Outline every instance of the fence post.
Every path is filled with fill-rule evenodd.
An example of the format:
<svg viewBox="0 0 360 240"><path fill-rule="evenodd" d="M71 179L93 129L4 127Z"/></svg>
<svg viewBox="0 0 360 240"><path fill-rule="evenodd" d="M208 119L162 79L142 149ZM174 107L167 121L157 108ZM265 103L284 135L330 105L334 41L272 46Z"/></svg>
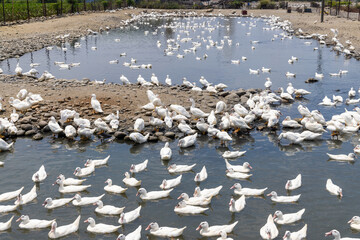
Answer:
<svg viewBox="0 0 360 240"><path fill-rule="evenodd" d="M325 0L322 0L321 11L321 22L325 21L324 20L324 9L325 5L324 7L325 3Z"/></svg>
<svg viewBox="0 0 360 240"><path fill-rule="evenodd" d="M27 0L27 9L28 21L30 21L30 17L29 4L29 0Z"/></svg>
<svg viewBox="0 0 360 240"><path fill-rule="evenodd" d="M86 0L83 1L84 5L84 11L86 11Z"/></svg>
<svg viewBox="0 0 360 240"><path fill-rule="evenodd" d="M332 15L332 0L330 0L330 7L329 14Z"/></svg>
<svg viewBox="0 0 360 240"><path fill-rule="evenodd" d="M45 0L42 0L43 6L43 14L46 18L46 7Z"/></svg>
<svg viewBox="0 0 360 240"><path fill-rule="evenodd" d="M60 14L62 17L63 11L63 1L61 0L61 10Z"/></svg>
<svg viewBox="0 0 360 240"><path fill-rule="evenodd" d="M339 14L340 16L340 0L338 0L338 9L337 16Z"/></svg>
<svg viewBox="0 0 360 240"><path fill-rule="evenodd" d="M350 5L350 0L348 0L347 14L347 19L349 19Z"/></svg>
<svg viewBox="0 0 360 240"><path fill-rule="evenodd" d="M5 0L2 1L3 11L3 19L4 25L6 23L5 16Z"/></svg>

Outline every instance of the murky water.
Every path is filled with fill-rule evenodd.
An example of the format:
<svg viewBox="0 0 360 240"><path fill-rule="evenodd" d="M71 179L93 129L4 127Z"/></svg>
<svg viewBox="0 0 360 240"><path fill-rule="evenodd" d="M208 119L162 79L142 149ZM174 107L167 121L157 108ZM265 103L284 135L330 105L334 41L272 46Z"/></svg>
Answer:
<svg viewBox="0 0 360 240"><path fill-rule="evenodd" d="M144 202L135 196L137 189L130 187L125 194L119 195L106 194L103 203L121 207L126 205L125 212L142 205L141 217L132 223L124 226L119 232L133 231L140 224L145 228L151 221L157 221L160 226L187 227L183 239L203 239L195 229L201 221L208 221L210 225L223 224L239 221L231 236L235 239L259 239L259 229L265 224L267 215L278 210L288 213L307 208L302 220L289 226L279 226L279 240L286 230L297 231L306 223L308 224L308 239L322 239L325 232L335 228L344 236L360 237L358 233L351 231L346 222L354 215L358 215L360 193L358 180L359 164L331 162L325 153L349 153L358 142L359 135L344 136L341 141L331 140L329 132L323 135L322 140L295 145L276 141L278 133L260 132L254 130L250 134L237 137L227 147L220 147L220 142L204 136L198 139L197 147L181 150L177 147L177 140L169 144L173 151L173 157L170 163L187 164L197 163L194 172L184 173L181 185L175 188L168 199ZM197 82L201 75L213 83L224 82L232 89L239 88L262 87L266 76L271 78L274 90L292 81L295 88L304 88L312 92L306 99L278 107L283 114L281 120L287 115L299 118L296 108L300 103L321 111L328 121L333 114L344 112L344 107L352 110L353 106L321 107L317 105L325 95L342 95L345 99L350 86L358 88L359 63L353 60L346 60L313 41L311 46L304 45L305 40L289 39L270 41L274 34L281 34L280 30L264 31L265 24L263 20L234 18L191 18L153 21L150 25L138 24L139 30L132 27L116 30L96 37L90 36L80 42L82 47L78 49L68 46L67 53L55 48L51 51L42 50L24 55L19 60L25 71L30 62L41 62L40 72L46 69L58 77L104 79L118 83L120 74L127 76L134 83L139 73L148 80L153 72L163 81L168 73L175 84L180 84L182 76ZM36 201L21 207L18 211L0 217L0 221L5 221L12 215L28 214L30 218L47 219L56 218L59 226L72 222L81 213L82 221L91 216L99 223L117 224L118 217L106 217L94 213L95 206L75 207L71 205L49 211L40 206L47 196L55 198L62 196L52 184L60 172L70 178L76 166L82 166L86 158L101 158L111 155L108 166L97 168L94 175L87 177L86 183L93 186L83 195L94 196L102 194L105 180L111 178L114 184L122 185L123 173L129 170L130 165L149 158L148 171L134 175L148 191L158 190L162 179L175 177L168 174L165 163L160 160L159 152L164 143L133 145L122 143L101 143L97 141L87 143L69 142L65 140L53 140L49 137L39 142L24 138L16 140L14 152L0 154L0 160L6 163L0 170L0 193L14 190L25 185L24 194L32 188L31 176L43 163L48 171L48 178L38 186L38 196ZM297 204L273 204L269 198L247 198L245 210L234 214L228 212L228 203L232 194L230 188L236 181L225 176L225 165L221 154L227 149L247 151L245 155L232 163L241 164L247 160L254 168L250 181L240 181L244 187L260 188L267 187L281 195L286 195L284 186L287 179L292 179L300 172L303 177L303 186L290 194L303 194ZM180 29L158 29L157 36L151 33L165 22L181 22L186 24L189 20L191 25L208 21L217 28L211 33L189 30L189 36L195 41L202 41L195 36L206 38L211 35L212 39L219 42L227 35L234 41L232 46L225 45L222 51L215 48L206 49L204 44L194 53L186 54L182 60L172 56L165 56L163 51L166 39L176 37ZM173 210L182 191L191 195L196 185L193 180L195 173L200 171L205 164L210 177L199 185L206 188L224 185L220 195L214 198L205 214L194 216L177 216ZM12 230L0 234L0 239L45 239L49 230L24 231L19 229L17 223L13 222ZM115 239L118 234L96 235L86 232L87 224L81 223L79 233L70 235L65 239ZM337 184L343 188L344 198L340 200L326 191L325 184L327 178L331 178ZM130 62L131 57L137 59L139 64L152 63L153 69L132 70L122 65L124 61ZM75 67L70 70L59 70L53 61L81 62L80 67ZM305 79L314 76L315 71L324 73L325 77L316 84L304 84ZM12 72L18 60L10 59L0 63L0 67L7 72ZM270 74L249 75L249 68L257 69L263 66L273 68ZM340 69L346 69L350 72L340 78L330 78L328 72L336 72ZM245 55L248 60L237 65L231 64L231 60L240 58ZM257 21L257 27L248 28L249 22L244 27L238 22ZM298 57L299 61L290 66L287 61L292 55ZM296 72L297 78L286 79L285 71ZM255 50L251 50L250 40L259 40ZM120 60L119 64L111 65L107 62L116 58ZM205 53L209 56L206 60L195 60L196 56L202 57ZM162 48L156 48L156 40L161 40ZM191 43L184 43L180 49L191 47ZM127 52L127 57L119 58L120 52ZM155 238L147 236L148 232L143 231L143 237ZM91 46L97 46L97 51L92 51ZM143 35L146 29L150 32L147 36ZM115 42L114 38L120 38L120 42ZM318 52L312 49L319 46Z"/></svg>

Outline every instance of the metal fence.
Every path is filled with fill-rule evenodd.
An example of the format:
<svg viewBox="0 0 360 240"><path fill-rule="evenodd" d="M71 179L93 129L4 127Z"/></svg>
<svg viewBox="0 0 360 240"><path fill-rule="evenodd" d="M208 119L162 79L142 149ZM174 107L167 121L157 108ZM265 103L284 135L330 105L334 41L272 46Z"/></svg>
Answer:
<svg viewBox="0 0 360 240"><path fill-rule="evenodd" d="M93 0L89 2L88 0L78 0L80 1L72 0L59 0L51 2L48 2L48 0L0 0L0 24L6 24L6 22L14 22L24 20L30 20L31 18L35 18L52 16L56 15L60 16L64 14L74 13L84 11L101 11L114 9L122 7L123 5L127 5L127 0L110 0L106 1L98 0Z"/></svg>

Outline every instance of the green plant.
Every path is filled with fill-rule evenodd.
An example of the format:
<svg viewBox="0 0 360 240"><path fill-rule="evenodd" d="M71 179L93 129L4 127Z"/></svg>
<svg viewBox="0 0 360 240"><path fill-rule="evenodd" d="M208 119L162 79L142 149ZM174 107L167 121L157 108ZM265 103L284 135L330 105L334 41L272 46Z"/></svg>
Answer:
<svg viewBox="0 0 360 240"><path fill-rule="evenodd" d="M105 0L101 2L101 3L103 7L104 11L109 7L109 2Z"/></svg>
<svg viewBox="0 0 360 240"><path fill-rule="evenodd" d="M121 0L116 0L116 2L115 3L117 8L121 8L123 3L123 1Z"/></svg>
<svg viewBox="0 0 360 240"><path fill-rule="evenodd" d="M127 0L127 6L134 6L135 5L135 1L133 0Z"/></svg>
<svg viewBox="0 0 360 240"><path fill-rule="evenodd" d="M273 2L269 0L261 0L259 5L258 8L263 9L275 9L276 4Z"/></svg>

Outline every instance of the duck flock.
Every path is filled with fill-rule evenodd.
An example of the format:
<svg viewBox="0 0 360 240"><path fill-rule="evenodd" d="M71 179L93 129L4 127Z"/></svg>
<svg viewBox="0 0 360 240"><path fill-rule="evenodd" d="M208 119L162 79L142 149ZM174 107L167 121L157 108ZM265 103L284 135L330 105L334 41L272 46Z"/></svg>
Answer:
<svg viewBox="0 0 360 240"><path fill-rule="evenodd" d="M142 215L143 206L128 210L125 206L119 206L118 202L103 202L104 195L113 194L124 194L132 188L136 188L136 196L128 196L133 201L139 199L144 202L171 201L174 213L182 216L193 217L200 215L204 221L199 221L198 226L178 226L172 222L160 226L155 218L146 226L139 225L130 232L121 233L116 239L141 239L144 231L161 238L173 238L184 237L189 228L196 228L201 236L219 239L234 239L228 236L238 227L238 218L242 218L241 213L246 207L247 202L260 197L267 201L282 205L297 203L301 206L302 173L294 173L293 179L283 179L288 195L283 195L265 186L261 188L243 187L239 182L250 178L254 175L251 161L240 164L235 160L245 155L246 151L224 151L222 155L224 172L228 180L228 184L203 188L199 187L211 177L205 164L199 167L194 158L192 164L186 165L180 161L172 163L173 151L187 149L197 145L200 137L207 136L211 139L217 139L220 146L226 148L237 138L249 134L260 125L272 132L281 131L277 137L277 141L295 145L324 139L324 133L332 139L345 141L343 137L358 133L360 121L360 108L356 107L326 119L318 109L310 109L303 104L297 106L298 113L294 116L284 116L276 107L298 101L302 101L306 95L311 95L310 91L294 87L290 82L284 91L283 87L273 92L270 77L264 78L264 91L251 94L245 103L234 103L218 101L213 109L206 113L192 97L188 103L169 104L157 94L156 85L173 85L169 75L162 84L153 72L149 82L139 75L136 82L131 83L123 74L120 78L123 84L140 84L148 99L148 103L140 108L153 112L148 121L141 118L134 119L133 131L127 136L135 144L147 144L150 134L160 131L175 131L182 134L176 146L166 142L157 155L136 164L129 164L129 171L125 171L122 186L117 176L116 182L109 178L105 181L104 193L97 196L82 196L82 192L91 191L92 185L86 183L86 178L97 178L94 174L97 169L103 166L111 166L114 157L87 160L84 167L74 167L74 178L68 177L72 174L59 172L54 184L58 186L58 190L62 197L47 197L43 203L43 208L58 211L65 207L90 208L93 204L95 213L112 217L114 224L105 224L90 216L78 216L71 221L60 219L36 219L24 214L16 220L19 224L15 227L12 216L4 222L0 222L0 231L7 231L11 228L34 230L48 228L48 237L53 239L63 237L78 232L80 224L86 224L86 231L93 233L100 237L104 234L121 232L122 226L139 221ZM47 124L54 137L61 138L65 137L72 141L90 141L95 135L116 131L119 127L120 113L104 113L95 93L89 96L89 104L94 112L102 116L92 122L72 109L59 110L60 118L50 117ZM263 224L258 226L261 239L275 239L283 236L283 239L301 240L307 237L307 213L305 208L298 209L294 207L292 211L284 213L279 210L262 214ZM210 38L200 37L197 41L187 36L189 31L212 31L220 25L211 25L213 19L197 24L177 24L161 26L176 29L183 35L163 43L157 41L157 47L161 48L165 44L164 55L185 58L187 53L194 52L204 44L207 49L215 47L221 51L225 44L232 45L232 40L227 36L220 42L215 42ZM24 187L20 186L9 192L0 193L0 202L7 202L0 205L0 213L5 214L13 212L37 199L37 184L48 184L47 166L41 165L31 178L35 185L27 193L23 193ZM22 88L16 97L7 99L13 110L9 118L0 118L0 134L17 132L15 124L21 117L16 111L24 112L44 99L38 94L33 94ZM162 180L157 187L147 185L141 174L158 158L167 163L168 178ZM228 201L228 209L222 209L235 214L231 222L218 220L223 223L215 225L207 221L207 213L211 217L210 205L212 201ZM222 92L228 87L224 83L214 84L209 82L202 76L199 81L202 88L184 78L182 84L187 91L202 92L212 95ZM294 31L291 27L291 23L273 16L261 19L269 26L265 30L283 29L281 36L277 35L273 38L292 39ZM354 162L360 147L356 145L352 153L334 154L326 153L329 159L342 162ZM344 186L338 186L335 180L328 178L323 188L342 199ZM184 178L191 178L195 183L194 194L184 192L177 196L173 194L173 189L182 189ZM332 107L344 101L341 95L334 95L332 99L325 97L319 105ZM136 60L132 58L130 62L125 62L124 66L134 69L152 69L152 64L136 65ZM360 100L356 98L357 92L352 87L347 94L345 104L357 104ZM10 151L16 147L14 143L0 139L0 151ZM16 75L29 75L36 76L37 72L34 64L29 72L23 73L19 63L15 70ZM349 220L350 228L360 231L360 217L354 216ZM274 69L263 67L259 69L249 69L250 74L270 73ZM332 235L336 239L360 239L360 238L341 238L338 230L326 232L326 236ZM256 27L256 19L251 21L243 20L239 23L250 28ZM222 195L225 188L233 190L232 198L226 200ZM351 45L347 48L339 42L336 46L337 50L346 54ZM347 69L334 73L328 73L332 78L348 74ZM192 42L192 47L180 53L181 43ZM300 64L301 60L293 56L288 60L288 64ZM248 59L244 57L232 60L230 64L240 64ZM48 71L40 77L46 80L55 78ZM62 68L70 68L78 64L56 63ZM314 78L321 82L325 75L316 72ZM147 20L155 19L160 16L153 13L146 15ZM286 229L287 225L295 225L298 230L290 232ZM259 41L252 41L252 49L255 50ZM206 60L209 56L205 54L196 60ZM296 77L295 73L287 72L286 77ZM325 36L317 34L317 38L324 42ZM110 64L119 64L119 59L109 61ZM45 236L46 230L41 230L38 236ZM315 36L300 35L300 38L311 38ZM147 22L142 18L136 17L135 20ZM161 27L152 34L162 31ZM337 31L333 30L336 41ZM89 30L90 34L99 34ZM343 235L352 235L350 231ZM127 53L120 53L124 58ZM106 81L98 81L98 85Z"/></svg>

